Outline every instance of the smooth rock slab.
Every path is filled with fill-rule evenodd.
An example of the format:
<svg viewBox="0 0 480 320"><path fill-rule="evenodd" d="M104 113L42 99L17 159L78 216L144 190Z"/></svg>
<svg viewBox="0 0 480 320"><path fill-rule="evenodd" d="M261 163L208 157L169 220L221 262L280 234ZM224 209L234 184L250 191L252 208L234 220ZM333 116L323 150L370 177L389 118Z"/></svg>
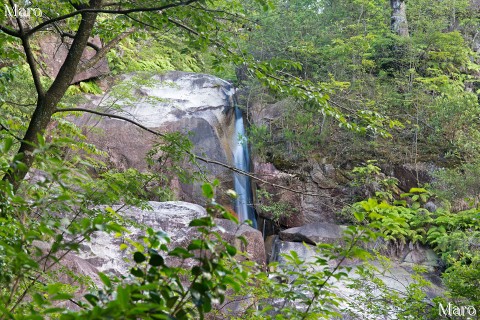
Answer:
<svg viewBox="0 0 480 320"><path fill-rule="evenodd" d="M174 71L163 74L126 74L108 94L100 96L88 95L88 100L82 107L120 116L130 119L152 130L163 134L177 131L188 135L193 145L192 153L226 164L232 164L232 147L234 132L234 105L233 98L235 91L231 84L219 78L209 75ZM86 113L79 118L71 120L82 128L87 137L88 141L107 153L106 161L109 166L121 170L133 168L143 171L165 170L159 165L151 167L145 159L147 154L159 140L157 136L123 120L103 117ZM201 183L184 184L173 177L170 187L181 200L202 204ZM233 188L233 173L226 168L210 163L198 162L210 179L219 179L226 188ZM181 166L199 171L196 166L185 163ZM218 203L229 203L216 198Z"/></svg>
<svg viewBox="0 0 480 320"><path fill-rule="evenodd" d="M358 313L360 309L349 307L358 303L358 299L366 294L372 294L382 300L381 291L371 282L364 282L375 289L365 289L368 287L360 286L364 289L355 289L351 287L352 281L359 281L362 279L357 272L364 262L357 260L349 260L341 261L340 259L330 260L325 256L319 248L305 243L282 241L277 239L274 244L272 256L272 260L278 262L280 270L291 270L297 266L292 265L284 256L285 254L290 255L292 251L297 255L299 260L305 263L305 273L312 276L314 272L322 272L327 268L330 270L334 269L338 263L342 262L342 266L351 268L352 270L340 269L348 274L348 278L343 278L339 280L332 278L328 281L332 287L328 289L338 297L344 299L339 306L339 311L346 317L343 319L357 319L364 318ZM374 260L369 263L375 268L374 275L384 283L387 291L393 291L401 293L406 293L407 287L414 282L416 273L413 269L414 264L426 267L430 267L428 259L418 260L422 263L407 263L394 258L388 266L380 260ZM436 273L431 271L421 275L432 283L431 287L424 288L428 298L432 299L437 296L442 295L443 291L441 280ZM315 263L318 257L327 260L327 264L324 265ZM349 308L356 315L352 318L346 318ZM302 291L308 296L313 295L312 292ZM392 314L395 314L395 309L392 309ZM431 255L427 249L426 254ZM282 300L277 303L283 303ZM304 307L300 305L300 309Z"/></svg>
<svg viewBox="0 0 480 320"><path fill-rule="evenodd" d="M347 227L339 225L328 223L316 222L314 223L308 224L300 227L296 227L284 230L279 233L280 239L284 241L297 242L305 242L309 244L328 243L334 243L343 238L343 233L346 228Z"/></svg>
<svg viewBox="0 0 480 320"><path fill-rule="evenodd" d="M145 234L145 228L149 227L156 231L162 230L168 234L171 240L168 248L181 247L186 248L190 241L200 236L196 230L188 226L191 221L207 215L205 209L198 205L186 202L177 201L163 202L150 202L149 204L153 210L144 210L134 207L122 209L119 213L127 219L131 219L135 224L128 227L131 233L127 236L135 241L141 242ZM102 232L96 232L91 238L90 242L84 242L78 255L89 262L103 272L126 275L133 264L132 259L132 254L130 250L120 251L119 246L126 241L123 237L116 238L112 235ZM217 224L224 228L220 232L223 238L231 244L236 246L238 250L246 252L248 257L260 264L265 264L265 252L262 236L260 232L246 225L237 225L233 222L221 219L216 219ZM236 237L242 235L249 241L247 246L241 246ZM178 258L164 257L167 263L175 264L179 262ZM185 264L186 268L192 266L193 262ZM119 209L119 206L112 209Z"/></svg>

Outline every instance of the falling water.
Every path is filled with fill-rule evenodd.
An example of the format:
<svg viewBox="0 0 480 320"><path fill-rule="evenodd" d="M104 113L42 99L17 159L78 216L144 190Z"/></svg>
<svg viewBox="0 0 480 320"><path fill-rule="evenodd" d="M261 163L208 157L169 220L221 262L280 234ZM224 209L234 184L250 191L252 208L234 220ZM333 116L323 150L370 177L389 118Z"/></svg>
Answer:
<svg viewBox="0 0 480 320"><path fill-rule="evenodd" d="M246 172L250 172L250 160L242 111L235 103L235 91L233 87L230 87L226 94L232 108L234 108L235 116L235 130L232 139L231 144L233 159L233 164L235 168ZM250 177L239 173L234 172L234 186L237 197L235 203L235 209L241 222L248 220L252 220L252 226L256 228L256 220L253 208L253 200Z"/></svg>
<svg viewBox="0 0 480 320"><path fill-rule="evenodd" d="M256 228L256 221L254 211L252 206L253 200L250 177L239 173L234 173L234 184L235 190L238 196L236 200L236 211L239 217L240 221L244 221L248 219L252 221L254 227ZM246 172L250 172L250 159L246 137L242 111L235 104L235 132L233 138L233 157L234 165L236 168Z"/></svg>

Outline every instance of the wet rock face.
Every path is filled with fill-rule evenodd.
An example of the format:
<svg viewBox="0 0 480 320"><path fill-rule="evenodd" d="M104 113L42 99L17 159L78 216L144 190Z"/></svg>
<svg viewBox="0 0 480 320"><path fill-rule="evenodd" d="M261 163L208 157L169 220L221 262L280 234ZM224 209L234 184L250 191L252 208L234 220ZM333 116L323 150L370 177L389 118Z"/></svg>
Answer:
<svg viewBox="0 0 480 320"><path fill-rule="evenodd" d="M262 162L258 159L254 163L254 173L260 178L270 183L256 182L257 189L267 191L273 195L269 203L285 203L291 214L282 218L278 222L284 228L298 227L315 222L340 223L345 223L345 217L338 214L346 204L352 203L354 194L363 199L374 195L379 186L374 184L364 185L352 188L349 184L350 180L341 169L335 168L333 164L316 162L310 159L304 163L299 163L296 169L283 171L277 168L271 163ZM418 164L388 165L381 166L383 178L394 177L398 179L398 187L401 192L407 192L412 188L431 181L433 172L438 168L434 165L427 163L416 163ZM275 217L258 207L257 210L261 216L271 220ZM301 193L296 193L285 190L280 190L271 184L285 186L294 190L301 191ZM261 197L257 197L257 203L264 205L266 203ZM429 210L435 211L434 203L428 203Z"/></svg>
<svg viewBox="0 0 480 320"><path fill-rule="evenodd" d="M234 130L233 99L233 87L225 81L210 75L181 72L171 72L161 75L127 75L119 82L118 87L123 87L132 93L133 97L118 97L113 95L101 96L92 96L84 107L122 116L135 121L150 129L162 133L179 131L188 135L193 144L194 153L222 163L232 163L232 153L230 143ZM135 168L142 171L151 169L145 160L146 155L153 147L158 137L122 120L100 117L90 114L86 114L74 121L86 131L89 141L108 153L108 161L112 167L120 169ZM175 179L171 186L178 191L178 199L203 204L199 185L184 185ZM231 184L232 173L218 165L199 163L210 179L217 178L227 186ZM111 108L114 101L120 108Z"/></svg>
<svg viewBox="0 0 480 320"><path fill-rule="evenodd" d="M135 225L128 227L131 233L127 236L132 240L142 242L142 238L145 234L144 227L149 227L156 231L161 229L168 234L171 240L168 248L181 247L186 248L190 241L200 236L195 229L188 226L191 221L206 215L205 209L198 205L190 203L177 201L165 202L151 202L149 204L153 210L144 210L134 207L119 211L121 215L134 221ZM132 252L119 250L120 244L125 242L125 238L116 238L112 235L101 232L97 232L92 236L90 241L83 244L78 255L99 270L116 274L128 274L128 270L132 265ZM220 233L223 239L236 246L240 250L247 253L249 260L255 261L261 265L265 263L265 251L263 243L263 238L260 232L246 225L238 225L230 221L216 218L216 223L224 229ZM248 240L248 245L244 246L236 238L241 235ZM176 258L165 257L166 262L173 264L178 262ZM185 267L189 267L188 262Z"/></svg>
<svg viewBox="0 0 480 320"><path fill-rule="evenodd" d="M263 205L267 205L275 203L280 204L288 210L288 214L282 217L278 220L278 224L286 228L299 227L309 223L320 222L336 223L338 220L337 212L340 211L343 205L343 192L336 175L336 171L332 165L315 163L306 167L303 166L294 170L287 172L282 171L276 168L273 164L256 161L254 164L254 172L260 178L270 183L256 182L257 189L266 191L272 195L272 199L268 201L259 196L256 203ZM272 213L264 211L259 205L256 210L261 216L270 219L274 219ZM292 190L301 191L300 193L275 188L272 184L285 186Z"/></svg>
<svg viewBox="0 0 480 320"><path fill-rule="evenodd" d="M381 165L382 172L389 176L394 177L398 179L398 187L405 192L409 192L410 189L416 187L420 184L428 183L432 182L432 175L435 170L439 168L433 164L420 162L415 164L391 165Z"/></svg>

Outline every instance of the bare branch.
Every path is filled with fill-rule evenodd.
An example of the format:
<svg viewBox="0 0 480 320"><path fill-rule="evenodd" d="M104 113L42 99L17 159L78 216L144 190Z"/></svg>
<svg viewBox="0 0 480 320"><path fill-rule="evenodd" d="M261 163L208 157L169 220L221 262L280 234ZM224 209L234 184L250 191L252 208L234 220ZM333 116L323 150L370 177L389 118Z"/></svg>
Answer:
<svg viewBox="0 0 480 320"><path fill-rule="evenodd" d="M73 39L75 38L75 35L71 33L66 32L62 32L59 30L58 30L61 37L67 37ZM101 50L101 48L93 43L91 42L87 42L87 46L91 47L93 49L97 52ZM63 40L62 41L63 43Z"/></svg>
<svg viewBox="0 0 480 320"><path fill-rule="evenodd" d="M149 128L135 121L123 116L112 114L110 114L94 110L82 108L60 108L62 109L57 109L53 112L55 113L64 112L83 112L90 113L109 118L122 120L131 123L140 128L148 132L158 136L164 137L165 135Z"/></svg>
<svg viewBox="0 0 480 320"><path fill-rule="evenodd" d="M314 193L307 193L301 190L297 190L281 185L273 183L258 177L253 174L224 163L193 154L190 150L184 150L187 154L203 162L218 165L225 168L237 173L247 176L255 180L277 188L307 196L330 197L325 195ZM56 109L54 113L63 112L83 112L90 113L109 118L122 120L130 123L148 132L161 137L165 137L165 135L159 132L153 130L135 121L123 116L105 113L98 111L89 109L81 108L63 108L61 109Z"/></svg>
<svg viewBox="0 0 480 320"><path fill-rule="evenodd" d="M207 8L203 5L199 4L200 5L190 6L193 8L207 12L221 14L230 16L235 20L239 19L245 21L251 22L255 24L257 24L257 22L247 18L248 17L242 16L236 13L232 13L224 10L213 9L209 9ZM230 18L225 20L229 20L230 22Z"/></svg>
<svg viewBox="0 0 480 320"><path fill-rule="evenodd" d="M171 18L168 18L168 21L177 26L195 35L200 36L200 34L198 32L184 24L183 24L180 22Z"/></svg>
<svg viewBox="0 0 480 320"><path fill-rule="evenodd" d="M11 36L15 37L20 38L20 32L16 30L13 30L2 25L0 25L0 31L1 31Z"/></svg>
<svg viewBox="0 0 480 320"><path fill-rule="evenodd" d="M41 99L44 95L44 90L40 80L40 75L36 67L36 64L32 50L30 46L28 35L27 36L20 17L16 17L17 24L19 29L19 36L22 42L22 44L26 57L27 62L30 68L34 83L39 99ZM13 9L15 5L12 0L8 1Z"/></svg>
<svg viewBox="0 0 480 320"><path fill-rule="evenodd" d="M19 103L11 101L5 100L4 103L5 103L18 106L23 107L27 107L34 106L37 104L33 103Z"/></svg>
<svg viewBox="0 0 480 320"><path fill-rule="evenodd" d="M135 29L131 29L118 35L104 46L98 50L97 51L97 52L94 56L84 63L80 65L77 69L77 73L79 73L88 69L96 65L102 58L106 56L106 54L122 40L134 32Z"/></svg>
<svg viewBox="0 0 480 320"><path fill-rule="evenodd" d="M16 140L21 141L21 138L17 136L12 132L11 131L10 129L1 123L0 124L0 130L4 130L9 134L16 139Z"/></svg>

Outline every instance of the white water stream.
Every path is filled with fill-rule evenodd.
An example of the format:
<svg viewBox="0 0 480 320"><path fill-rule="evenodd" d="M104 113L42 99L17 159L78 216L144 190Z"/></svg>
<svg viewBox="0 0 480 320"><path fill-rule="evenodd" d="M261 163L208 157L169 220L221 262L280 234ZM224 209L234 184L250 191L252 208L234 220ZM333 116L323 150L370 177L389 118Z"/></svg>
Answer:
<svg viewBox="0 0 480 320"><path fill-rule="evenodd" d="M250 172L250 157L248 147L247 140L242 111L235 103L235 100L233 94L230 98L232 105L235 109L235 130L232 139L232 147L234 167L246 172ZM242 222L248 219L252 221L252 225L255 229L257 227L255 213L253 207L253 200L250 177L239 173L234 173L234 187L238 196L235 202L235 209L241 222ZM230 92L234 92L234 90L230 90Z"/></svg>

